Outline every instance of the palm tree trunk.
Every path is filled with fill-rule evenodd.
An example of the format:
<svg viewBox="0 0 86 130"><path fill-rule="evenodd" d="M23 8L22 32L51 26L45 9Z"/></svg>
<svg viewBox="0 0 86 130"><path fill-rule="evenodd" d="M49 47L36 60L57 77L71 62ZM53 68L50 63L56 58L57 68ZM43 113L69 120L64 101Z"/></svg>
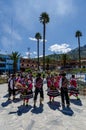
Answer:
<svg viewBox="0 0 86 130"><path fill-rule="evenodd" d="M17 69L17 65L14 61L13 68L13 73L15 74Z"/></svg>
<svg viewBox="0 0 86 130"><path fill-rule="evenodd" d="M79 68L81 68L81 60L80 49L80 37L78 37L78 41L79 51Z"/></svg>
<svg viewBox="0 0 86 130"><path fill-rule="evenodd" d="M43 25L44 30L43 28L43 71L45 71L45 22Z"/></svg>
<svg viewBox="0 0 86 130"><path fill-rule="evenodd" d="M39 69L39 38L37 44L37 48L38 60L38 71Z"/></svg>

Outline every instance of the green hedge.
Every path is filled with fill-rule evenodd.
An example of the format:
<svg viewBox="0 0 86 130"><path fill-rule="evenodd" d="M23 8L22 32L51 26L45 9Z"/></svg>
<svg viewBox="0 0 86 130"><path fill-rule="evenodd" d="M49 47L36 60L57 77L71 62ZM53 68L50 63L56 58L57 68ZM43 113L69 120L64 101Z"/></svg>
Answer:
<svg viewBox="0 0 86 130"><path fill-rule="evenodd" d="M0 76L0 84L7 83L8 79L2 78Z"/></svg>

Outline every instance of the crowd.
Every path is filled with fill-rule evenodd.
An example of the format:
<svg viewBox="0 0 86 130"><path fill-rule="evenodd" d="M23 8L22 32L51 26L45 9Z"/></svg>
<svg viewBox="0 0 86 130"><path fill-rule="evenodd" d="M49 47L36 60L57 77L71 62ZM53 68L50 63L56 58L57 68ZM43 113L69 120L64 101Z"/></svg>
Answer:
<svg viewBox="0 0 86 130"><path fill-rule="evenodd" d="M14 101L15 99L16 91L20 93L20 97L23 101L23 105L29 106L28 105L29 99L32 98L33 98L34 102L33 103L34 108L36 107L37 97L38 99L38 94L40 94L40 97L39 102L40 106L43 105L44 95L43 84L44 86L44 76L42 77L41 73L37 73L37 75L36 75L34 83L33 82L33 77L32 73L27 73L29 74L24 75L20 73L20 74L17 75L11 74L8 80L8 91L9 95L8 100L11 100L11 96L12 96ZM78 95L79 93L79 92L77 88L77 81L75 77L75 75L72 75L69 81L66 77L66 74L63 70L61 73L57 74L52 74L49 72L48 71L46 78L45 76L47 83L47 96L49 96L49 103L54 102L55 97L60 96L61 96L61 101L62 107L63 109L66 105L69 109L70 105L70 96L74 95L77 99L78 101L79 99Z"/></svg>

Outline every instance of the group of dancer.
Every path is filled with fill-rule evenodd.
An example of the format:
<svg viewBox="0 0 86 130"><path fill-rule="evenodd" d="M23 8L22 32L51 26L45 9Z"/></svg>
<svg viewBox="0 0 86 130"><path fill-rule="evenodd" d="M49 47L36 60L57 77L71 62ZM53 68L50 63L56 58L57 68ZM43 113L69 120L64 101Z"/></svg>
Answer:
<svg viewBox="0 0 86 130"><path fill-rule="evenodd" d="M34 99L34 108L35 108L37 104L36 104L37 102L38 94L40 94L39 104L40 106L43 105L42 103L44 99L44 87L43 89L44 81L44 77L42 77L41 73L37 73L36 77L33 84L33 76L31 72L30 74L24 75L26 76L20 75L20 74L16 76L13 73L10 77L8 81L8 89L9 95L8 100L11 100L11 95L13 95L13 100L15 100L16 91L20 92L20 97L23 101L23 105L29 106L28 105L29 99L32 98ZM77 82L75 76L76 75L72 75L71 79L69 81L66 77L66 73L65 72L61 72L59 75L55 74L53 75L49 72L48 72L46 77L47 85L47 94L49 97L49 103L54 102L54 98L58 96L61 96L62 107L64 108L66 104L67 107L71 106L70 105L70 96L74 95L78 99L79 99L78 95Z"/></svg>

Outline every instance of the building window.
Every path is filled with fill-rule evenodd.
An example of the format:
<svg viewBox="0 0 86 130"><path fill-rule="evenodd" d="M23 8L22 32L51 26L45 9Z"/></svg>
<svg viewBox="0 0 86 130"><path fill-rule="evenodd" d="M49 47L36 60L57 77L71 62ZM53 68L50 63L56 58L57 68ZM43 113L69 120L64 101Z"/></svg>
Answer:
<svg viewBox="0 0 86 130"><path fill-rule="evenodd" d="M6 65L4 64L0 64L0 67L6 67Z"/></svg>

